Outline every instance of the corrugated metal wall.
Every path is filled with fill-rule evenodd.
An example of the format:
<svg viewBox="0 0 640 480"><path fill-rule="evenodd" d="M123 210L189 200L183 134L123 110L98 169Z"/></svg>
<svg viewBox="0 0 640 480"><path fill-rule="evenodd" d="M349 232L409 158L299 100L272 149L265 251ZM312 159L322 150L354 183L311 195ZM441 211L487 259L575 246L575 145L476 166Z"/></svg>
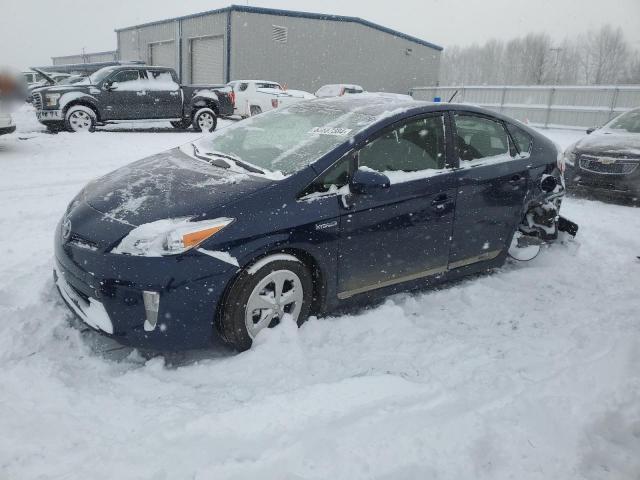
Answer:
<svg viewBox="0 0 640 480"><path fill-rule="evenodd" d="M183 82L188 83L193 82L192 54L193 40L206 37L222 37L224 47L222 53L223 58L214 60L222 63L224 69L221 82L226 84L226 60L227 38L226 34L227 18L227 13L218 13L188 18L181 20L182 42L182 74ZM217 55L219 51L210 52Z"/></svg>
<svg viewBox="0 0 640 480"><path fill-rule="evenodd" d="M85 63L93 63L114 61L117 60L117 51L109 51L107 52L99 52L65 56L57 57L52 57L52 65L58 65L74 64Z"/></svg>
<svg viewBox="0 0 640 480"><path fill-rule="evenodd" d="M118 39L118 49L121 61L137 60L152 63L150 44L156 44L169 42L173 42L174 58L170 65L163 65L175 68L178 66L178 60L177 39L179 38L178 31L179 25L177 21L173 20L141 27L117 31Z"/></svg>
<svg viewBox="0 0 640 480"><path fill-rule="evenodd" d="M446 101L458 90L453 103L469 103L485 107L535 125L547 127L561 127L582 128L602 125L615 116L632 108L640 107L640 86L554 86L495 86L471 86L467 87L416 87L411 90L415 99L420 100L433 101L435 97L440 97L442 101Z"/></svg>
<svg viewBox="0 0 640 480"><path fill-rule="evenodd" d="M121 60L134 60L151 61L149 44L174 40L176 55L175 65L184 83L193 82L192 47L196 39L217 37L223 41L223 58L212 60L220 61L223 67L222 80L259 78L278 81L290 87L314 92L324 83L358 83L370 91L408 92L411 86L418 84L429 85L437 83L441 51L355 22L312 19L292 16L232 11L231 16L231 56L230 75L227 75L227 12L201 15L147 25L118 31L118 47ZM286 43L280 36L274 41L274 25L286 29ZM210 53L219 56L219 48ZM180 56L182 60L181 68L177 68Z"/></svg>
<svg viewBox="0 0 640 480"><path fill-rule="evenodd" d="M415 83L429 85L438 83L440 51L354 22L312 19L299 17L261 14L233 11L232 16L231 78L235 79L250 78L262 78L286 83L289 87L313 92L322 85L329 83L353 83L361 85L370 91L383 91L406 93ZM287 28L287 43L274 41L274 26Z"/></svg>

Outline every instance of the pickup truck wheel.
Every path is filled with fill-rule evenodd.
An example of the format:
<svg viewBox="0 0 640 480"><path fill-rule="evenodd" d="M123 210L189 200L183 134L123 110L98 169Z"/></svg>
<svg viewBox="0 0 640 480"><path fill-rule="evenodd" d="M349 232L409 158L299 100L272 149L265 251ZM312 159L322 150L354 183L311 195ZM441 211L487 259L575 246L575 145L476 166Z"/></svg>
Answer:
<svg viewBox="0 0 640 480"><path fill-rule="evenodd" d="M170 123L174 129L184 130L188 129L191 124L191 122L187 120L183 120L181 121L171 121Z"/></svg>
<svg viewBox="0 0 640 480"><path fill-rule="evenodd" d="M199 132L202 131L209 132L213 132L217 125L217 115L212 109L208 108L202 108L197 110L193 117L192 125L195 131Z"/></svg>
<svg viewBox="0 0 640 480"><path fill-rule="evenodd" d="M250 112L251 116L253 116L258 115L262 113L261 107L257 106L251 106L250 108Z"/></svg>
<svg viewBox="0 0 640 480"><path fill-rule="evenodd" d="M97 120L95 112L89 108L82 105L77 105L69 108L65 116L65 128L71 132L94 132Z"/></svg>

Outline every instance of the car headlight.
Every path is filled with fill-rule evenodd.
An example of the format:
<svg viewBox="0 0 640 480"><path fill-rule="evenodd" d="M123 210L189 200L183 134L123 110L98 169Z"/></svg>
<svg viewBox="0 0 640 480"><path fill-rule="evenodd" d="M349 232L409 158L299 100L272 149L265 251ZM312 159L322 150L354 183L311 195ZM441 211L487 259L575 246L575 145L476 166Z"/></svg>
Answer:
<svg viewBox="0 0 640 480"><path fill-rule="evenodd" d="M211 220L195 221L188 217L161 220L138 226L134 229L113 249L111 253L151 257L155 257L181 254L199 245L204 241L217 233L235 220L230 218L219 218Z"/></svg>
<svg viewBox="0 0 640 480"><path fill-rule="evenodd" d="M61 97L61 93L52 93L50 94L45 94L45 100L46 106L53 107L57 106L59 98Z"/></svg>

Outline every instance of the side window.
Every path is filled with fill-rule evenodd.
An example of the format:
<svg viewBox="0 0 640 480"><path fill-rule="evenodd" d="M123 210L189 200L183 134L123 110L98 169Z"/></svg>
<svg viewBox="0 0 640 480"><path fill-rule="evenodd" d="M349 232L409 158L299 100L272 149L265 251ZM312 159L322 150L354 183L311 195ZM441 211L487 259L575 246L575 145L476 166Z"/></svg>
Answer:
<svg viewBox="0 0 640 480"><path fill-rule="evenodd" d="M510 134L516 145L518 153L522 155L527 155L531 152L532 146L533 141L531 136L519 128L511 124L507 123L507 128Z"/></svg>
<svg viewBox="0 0 640 480"><path fill-rule="evenodd" d="M315 180L300 194L300 198L315 194L328 194L336 192L341 188L347 185L349 181L350 164L353 156L353 154L349 154L337 162L324 173Z"/></svg>
<svg viewBox="0 0 640 480"><path fill-rule="evenodd" d="M136 81L140 79L139 71L135 70L124 70L115 74L111 79L112 81L121 84Z"/></svg>
<svg viewBox="0 0 640 480"><path fill-rule="evenodd" d="M455 142L458 155L461 161L469 161L504 155L510 155L509 140L506 130L501 122L484 117L468 114L454 114L456 129L456 133Z"/></svg>
<svg viewBox="0 0 640 480"><path fill-rule="evenodd" d="M392 172L397 171L412 172L433 169L442 169L445 165L445 140L443 116L439 115L415 120L393 129L379 137L359 151L359 167L367 167L380 172Z"/></svg>
<svg viewBox="0 0 640 480"><path fill-rule="evenodd" d="M176 90L180 87L176 82L176 80L173 76L172 72L164 70L146 70L148 82L147 82L150 89L155 90L165 90L172 91Z"/></svg>

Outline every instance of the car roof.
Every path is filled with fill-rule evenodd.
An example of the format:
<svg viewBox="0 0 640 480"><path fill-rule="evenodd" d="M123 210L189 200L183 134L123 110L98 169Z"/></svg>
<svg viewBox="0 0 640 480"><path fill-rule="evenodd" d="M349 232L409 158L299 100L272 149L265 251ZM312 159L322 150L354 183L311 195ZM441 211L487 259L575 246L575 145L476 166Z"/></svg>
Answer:
<svg viewBox="0 0 640 480"><path fill-rule="evenodd" d="M460 103L432 102L421 101L400 97L381 95L374 93L364 93L357 95L350 95L338 97L322 97L304 102L320 107L340 109L346 112L356 112L366 115L382 118L403 117L441 111L462 111L483 114L517 125L530 133L534 132L529 127L514 119L493 111L475 105Z"/></svg>

